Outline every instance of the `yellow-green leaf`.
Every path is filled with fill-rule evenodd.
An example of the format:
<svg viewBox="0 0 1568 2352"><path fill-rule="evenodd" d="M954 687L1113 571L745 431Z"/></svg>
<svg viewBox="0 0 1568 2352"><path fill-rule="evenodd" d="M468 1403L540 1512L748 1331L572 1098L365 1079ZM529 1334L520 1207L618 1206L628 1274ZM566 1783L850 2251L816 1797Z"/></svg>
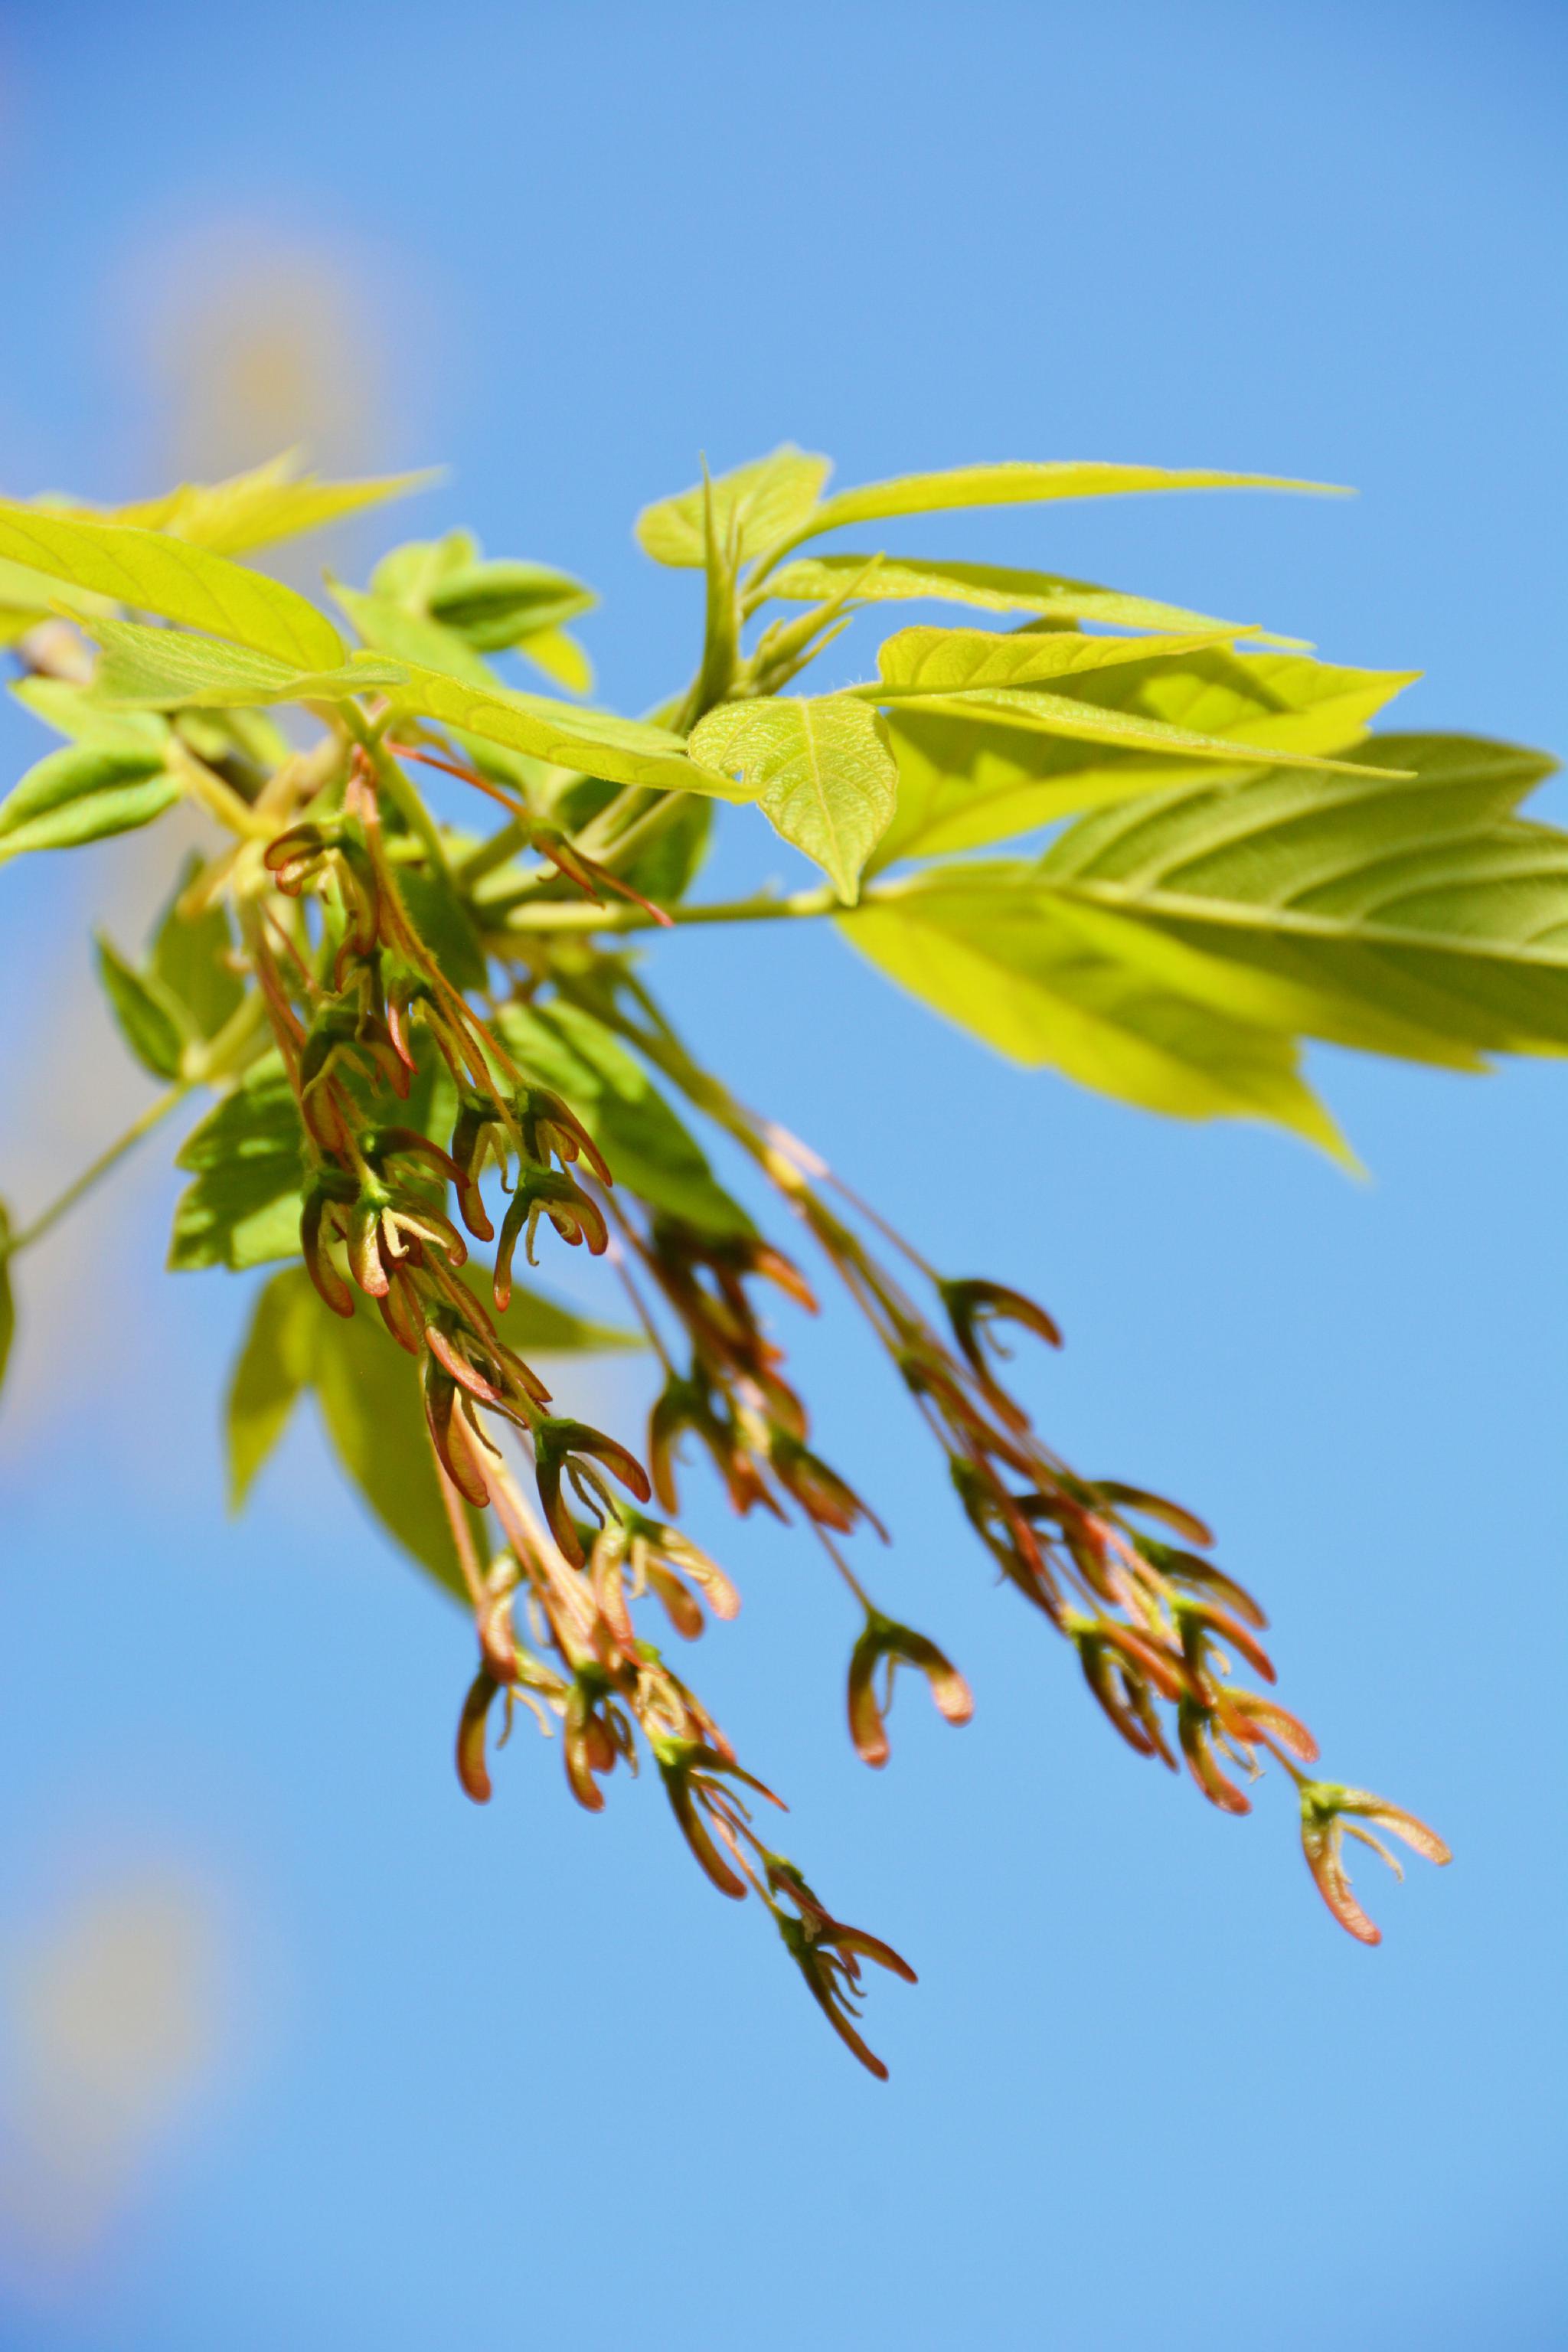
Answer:
<svg viewBox="0 0 1568 2352"><path fill-rule="evenodd" d="M408 674L403 665L362 656L325 671L309 671L247 647L180 631L118 621L96 620L88 626L102 650L92 690L102 702L121 709L243 708L286 702L346 700L361 693L387 692L401 684Z"/></svg>
<svg viewBox="0 0 1568 2352"><path fill-rule="evenodd" d="M299 475L297 453L289 452L251 470L213 485L185 484L158 499L120 506L97 518L164 532L226 556L312 531L345 516L432 486L439 474L428 471L342 482L323 481L312 474ZM85 519L93 516L92 509L74 509Z"/></svg>
<svg viewBox="0 0 1568 2352"><path fill-rule="evenodd" d="M20 853L72 847L148 824L165 812L180 796L180 786L166 770L162 749L152 745L107 743L89 740L65 746L35 764L0 803L0 862Z"/></svg>
<svg viewBox="0 0 1568 2352"><path fill-rule="evenodd" d="M684 740L668 729L493 686L482 687L447 672L409 663L406 680L392 695L398 707L557 765L584 772L613 782L701 793L730 800L750 799L750 793L688 755Z"/></svg>
<svg viewBox="0 0 1568 2352"><path fill-rule="evenodd" d="M711 479L714 530L721 544L726 541L732 520L736 523L740 560L757 554L788 533L800 530L813 512L831 468L831 460L785 444L766 457ZM657 561L675 567L701 568L705 561L704 486L700 482L682 493L645 509L637 518L635 532L644 551Z"/></svg>
<svg viewBox="0 0 1568 2352"><path fill-rule="evenodd" d="M855 902L864 863L892 817L899 779L885 725L868 703L839 695L819 698L770 698L721 705L701 719L691 739L694 754L749 786L777 832L821 866L846 903Z"/></svg>
<svg viewBox="0 0 1568 2352"><path fill-rule="evenodd" d="M1201 469L1168 469L1143 466L1063 461L1056 462L1005 462L911 475L842 491L817 506L806 520L780 530L785 548L849 523L954 509L1036 502L1126 493L1222 488L1256 488L1335 495L1332 487L1286 478Z"/></svg>
<svg viewBox="0 0 1568 2352"><path fill-rule="evenodd" d="M1005 841L1097 804L1225 777L1239 763L1259 766L1353 749L1373 716L1407 683L1410 674L1349 669L1301 657L1230 654L1212 647L1174 657L1143 647L1141 659L1075 677L1071 701L1091 722L1083 731L1027 732L997 709L975 724L981 706L904 704L892 709L889 726L900 777L898 812L877 859L943 854ZM1160 732L1115 735L1093 727L1096 716L1134 719ZM1186 730L1185 744L1163 731L1172 725Z"/></svg>
<svg viewBox="0 0 1568 2352"><path fill-rule="evenodd" d="M1392 736L1366 744L1362 777L1310 782L1281 771L1103 809L1070 828L1036 867L1035 889L1053 892L1088 919L1112 918L1121 956L1248 1020L1366 1049L1471 1068L1484 1051L1568 1049L1568 835L1513 814L1521 798L1555 766L1546 755L1457 736Z"/></svg>
<svg viewBox="0 0 1568 2352"><path fill-rule="evenodd" d="M528 633L517 640L515 650L559 686L574 694L584 695L592 691L595 675L592 661L580 642L564 628L553 626Z"/></svg>
<svg viewBox="0 0 1568 2352"><path fill-rule="evenodd" d="M186 1034L176 1008L155 976L139 973L123 958L105 933L98 932L95 940L99 977L120 1032L132 1053L152 1075L168 1080L178 1077Z"/></svg>
<svg viewBox="0 0 1568 2352"><path fill-rule="evenodd" d="M329 671L342 664L346 649L327 617L291 588L216 554L157 531L122 523L79 520L10 502L0 502L0 556L92 593L253 648L302 669Z"/></svg>
<svg viewBox="0 0 1568 2352"><path fill-rule="evenodd" d="M1148 1109L1187 1118L1250 1115L1280 1123L1334 1151L1342 1150L1332 1122L1299 1076L1291 1041L1185 997L1162 982L1109 957L1066 907L1030 888L1026 866L951 867L839 919L844 937L895 981L955 1024L1026 1066L1052 1066L1079 1083Z"/></svg>
<svg viewBox="0 0 1568 2352"><path fill-rule="evenodd" d="M1001 613L1016 613L1143 631L1210 634L1226 637L1258 634L1254 626L1230 623L1165 603L1125 594L1056 575L982 564L884 556L872 571L867 555L835 554L795 560L768 580L768 594L780 600L799 602L831 601L857 582L852 603L942 601Z"/></svg>
<svg viewBox="0 0 1568 2352"><path fill-rule="evenodd" d="M1096 636L1067 631L1002 634L982 629L911 626L889 636L879 650L879 670L885 685L907 692L931 696L998 687L1016 688L1036 685L1071 693L1071 681L1083 673L1132 664L1170 661L1227 641L1230 633L1223 627L1164 640L1152 648L1146 638Z"/></svg>

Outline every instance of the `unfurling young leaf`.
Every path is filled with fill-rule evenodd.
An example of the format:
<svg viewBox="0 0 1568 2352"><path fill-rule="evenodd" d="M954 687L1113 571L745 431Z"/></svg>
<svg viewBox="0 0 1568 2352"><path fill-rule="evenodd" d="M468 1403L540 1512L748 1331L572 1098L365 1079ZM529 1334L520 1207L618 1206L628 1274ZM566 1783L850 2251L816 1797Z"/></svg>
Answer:
<svg viewBox="0 0 1568 2352"><path fill-rule="evenodd" d="M564 572L485 554L470 531L398 546L337 601L363 646L353 656L312 603L228 558L415 485L299 479L289 459L105 517L0 504L0 638L21 647L17 702L67 740L0 801L0 860L147 824L187 790L198 832L140 968L101 939L100 973L128 1045L167 1092L18 1235L0 1221L0 1364L11 1334L11 1262L193 1087L212 1094L181 1149L172 1268L283 1266L259 1287L227 1403L229 1490L238 1506L305 1395L367 1508L468 1612L475 1646L454 1691L460 1787L491 1794L490 1733L522 1704L555 1723L571 1794L598 1811L616 1766L651 1756L688 1849L721 1892L759 1897L834 2031L871 2074L887 2073L852 2021L865 1961L913 1980L891 1946L836 1916L762 1828L773 1798L666 1655L740 1606L734 1585L676 1523L687 1478L714 1476L736 1514L809 1521L865 1611L849 1666L850 1730L867 1762L887 1761L887 1678L914 1668L952 1723L972 1706L960 1666L868 1591L864 1531L885 1532L794 1383L787 1315L817 1312L817 1275L773 1239L775 1222L824 1261L938 1450L961 1521L1044 1633L1059 1635L1110 1729L1239 1817L1266 1761L1298 1783L1305 1852L1336 1918L1364 1942L1376 1935L1348 1890L1342 1841L1389 1830L1439 1863L1448 1851L1415 1817L1342 1783L1304 1780L1316 1739L1273 1696L1263 1612L1192 1512L1125 1478L1080 1476L1042 1439L1012 1381L1005 1333L1060 1340L1047 1310L973 1260L991 1138L941 1088L904 1145L951 1168L956 1260L935 1265L762 1108L763 1047L736 1091L694 1058L650 985L647 938L689 925L818 918L922 1003L1012 1060L1169 1117L1260 1118L1350 1158L1300 1063L1309 1038L1469 1070L1493 1053L1568 1051L1568 836L1520 813L1550 761L1475 739L1368 732L1412 673L1340 667L1188 609L1037 571L868 552L785 559L825 532L913 513L1150 490L1310 485L1137 467L1015 464L914 475L826 497L828 461L788 446L645 509L637 534L656 561L700 573L693 658L653 718L627 718L508 686L496 665L520 656L572 695L591 677L567 626L594 599ZM600 1429L552 1394L556 1355L642 1342L530 1288L521 1270L569 1250L617 1280L658 1370L646 1432ZM765 857L763 820L822 868L830 887L692 903L692 884L718 824ZM893 629L867 682L811 694L793 683L844 630L919 598L958 606L967 625ZM864 1040L843 1023L819 1042L875 1086ZM696 1111L744 1174L732 1192L688 1123ZM709 976L751 1011L739 966Z"/></svg>

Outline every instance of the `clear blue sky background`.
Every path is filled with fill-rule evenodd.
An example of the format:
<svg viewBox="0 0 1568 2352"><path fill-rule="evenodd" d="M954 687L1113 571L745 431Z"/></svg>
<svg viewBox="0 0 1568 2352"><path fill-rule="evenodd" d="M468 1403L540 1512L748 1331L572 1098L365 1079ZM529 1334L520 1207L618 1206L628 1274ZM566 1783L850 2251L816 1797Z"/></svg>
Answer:
<svg viewBox="0 0 1568 2352"><path fill-rule="evenodd" d="M1562 2257L1563 1461L1568 1449L1561 1072L1521 1066L1479 1083L1318 1056L1321 1081L1373 1175L1362 1186L1286 1139L1242 1128L1174 1129L994 1063L890 992L826 934L666 947L663 982L699 1043L935 1249L1034 1288L1061 1313L1070 1344L1036 1393L1068 1457L1189 1496L1272 1604L1284 1678L1341 1772L1414 1803L1452 1838L1455 1867L1365 1885L1388 1941L1371 1954L1337 1935L1308 1884L1279 1786L1237 1826L1116 1747L1058 1651L986 1577L903 1410L842 1321L804 1338L824 1442L895 1525L889 1589L962 1659L980 1703L962 1735L905 1696L888 1774L857 1768L839 1731L847 1612L810 1558L702 1505L699 1524L743 1575L748 1607L701 1661L721 1715L795 1800L795 1842L826 1893L912 1956L921 1987L879 1987L870 2028L894 2071L882 2090L842 2060L754 1914L710 1895L645 1782L592 1822L567 1801L556 1753L520 1729L487 1814L465 1806L447 1759L470 1637L341 1499L303 1430L237 1530L223 1520L212 1400L242 1313L237 1285L155 1280L172 1180L148 1161L121 1213L79 1229L115 1252L114 1297L45 1413L1 1426L0 1869L24 1938L105 1871L171 1868L207 1891L224 1953L216 2072L90 2257L47 2278L16 2248L0 2266L0 2339L22 2352L321 2352L339 2346L1016 2347L1189 2352L1238 2330L1262 2352L1546 2352L1566 2337ZM1330 657L1425 669L1409 718L1564 747L1563 18L1545 5L793 6L22 5L0 5L0 469L9 488L154 489L165 397L131 312L170 252L321 251L363 289L368 463L452 461L419 526L480 517L492 549L559 560L605 592L591 634L609 697L636 709L684 669L691 587L644 563L627 532L639 502L790 436L835 453L846 480L980 457L1084 456L1262 468L1359 484L1359 502L1137 500L942 522L905 543L1043 564L1311 636ZM0 983L12 1033L0 1183L15 1181L38 1078L15 1044L46 936L112 903L118 850L0 877ZM714 874L727 884L780 864L742 820ZM7 773L35 748L2 717Z"/></svg>

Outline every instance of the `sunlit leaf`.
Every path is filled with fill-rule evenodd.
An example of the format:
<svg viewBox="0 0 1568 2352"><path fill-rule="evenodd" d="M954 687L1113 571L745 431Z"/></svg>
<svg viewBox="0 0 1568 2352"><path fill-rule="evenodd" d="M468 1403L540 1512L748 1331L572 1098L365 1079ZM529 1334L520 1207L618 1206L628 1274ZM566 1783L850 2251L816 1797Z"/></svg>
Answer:
<svg viewBox="0 0 1568 2352"><path fill-rule="evenodd" d="M104 703L120 708L166 709L349 699L360 693L385 692L402 683L406 674L403 665L361 656L324 672L307 671L250 648L179 631L100 619L90 624L90 632L103 649L94 681L94 692Z"/></svg>
<svg viewBox="0 0 1568 2352"><path fill-rule="evenodd" d="M517 640L515 650L554 682L574 694L585 695L592 691L595 677L592 662L584 648L570 632L558 626L531 632Z"/></svg>
<svg viewBox="0 0 1568 2352"><path fill-rule="evenodd" d="M118 507L98 519L163 531L220 554L231 555L315 530L369 507L428 488L440 477L430 471L342 482L323 481L312 474L300 474L298 453L289 452L253 469L212 485L185 484L161 498Z"/></svg>
<svg viewBox="0 0 1568 2352"><path fill-rule="evenodd" d="M1151 792L1222 779L1240 765L1275 764L1281 756L1353 754L1372 718L1408 682L1410 674L1347 668L1298 656L1237 655L1213 648L1152 658L1145 646L1139 660L1078 674L1071 682L1071 701L1089 712L1164 728L1174 724L1199 740L1182 746L1166 735L1032 734L1016 724L977 723L959 707L900 705L889 716L900 781L898 811L876 860L948 853L1008 840L1081 809Z"/></svg>
<svg viewBox="0 0 1568 2352"><path fill-rule="evenodd" d="M406 680L392 692L397 707L558 765L580 770L615 782L703 793L734 801L752 796L727 778L689 757L682 739L667 729L489 685L482 687L443 671L409 664Z"/></svg>
<svg viewBox="0 0 1568 2352"><path fill-rule="evenodd" d="M895 633L879 649L879 677L889 687L929 695L1037 685L1071 694L1078 677L1099 670L1136 665L1144 672L1156 661L1170 663L1228 640L1227 631L1211 631L1173 638L1152 647L1147 638L1097 636L1069 631L1002 634L983 629L912 626Z"/></svg>
<svg viewBox="0 0 1568 2352"><path fill-rule="evenodd" d="M1178 1117L1251 1116L1274 1120L1334 1150L1341 1149L1333 1124L1298 1075L1291 1041L1194 1000L1103 953L1069 908L1034 888L1026 866L948 867L840 919L844 937L912 994L996 1049L1027 1066L1052 1066L1080 1083L1141 1107Z"/></svg>
<svg viewBox="0 0 1568 2352"><path fill-rule="evenodd" d="M741 560L755 555L788 533L798 530L814 510L831 469L831 460L785 444L765 457L711 478L714 526L722 542L735 519ZM680 494L643 509L636 523L637 537L644 551L657 561L671 566L700 568L705 561L704 488L700 482Z"/></svg>
<svg viewBox="0 0 1568 2352"><path fill-rule="evenodd" d="M426 585L422 601L430 615L481 652L506 650L535 632L554 628L591 609L597 600L593 592L571 577L542 564L513 560L483 559L445 572Z"/></svg>
<svg viewBox="0 0 1568 2352"><path fill-rule="evenodd" d="M0 804L0 861L25 852L71 847L146 825L168 810L180 797L180 787L165 768L162 750L152 746L118 746L86 740L48 754L27 772Z"/></svg>
<svg viewBox="0 0 1568 2352"><path fill-rule="evenodd" d="M105 745L117 750L157 748L168 743L170 723L157 712L109 709L95 700L88 685L41 676L20 678L8 688L14 698L43 723L69 740Z"/></svg>
<svg viewBox="0 0 1568 2352"><path fill-rule="evenodd" d="M783 525L779 535L789 546L851 523L953 509L1035 502L1137 492L1252 488L1332 495L1332 487L1285 478L1200 469L1169 469L1139 466L1066 461L1062 462L1007 462L917 474L841 491L816 507L807 521Z"/></svg>
<svg viewBox="0 0 1568 2352"><path fill-rule="evenodd" d="M821 866L846 903L855 901L864 862L892 818L899 778L884 723L869 704L842 696L818 698L771 698L721 705L705 717L690 737L694 756L746 783L777 832Z"/></svg>
<svg viewBox="0 0 1568 2352"><path fill-rule="evenodd" d="M831 601L858 580L854 602L943 601L1000 613L1016 613L1136 630L1236 635L1252 634L1248 628L1172 604L1124 594L1053 574L973 563L885 557L868 572L869 556L834 554L796 560L768 579L768 594L789 602Z"/></svg>
<svg viewBox="0 0 1568 2352"><path fill-rule="evenodd" d="M1482 1051L1568 1047L1568 835L1513 815L1520 800L1554 767L1546 755L1459 736L1389 736L1364 745L1365 777L1310 782L1281 772L1125 804L1082 819L1055 844L1036 870L1038 886L1114 919L1122 954L1244 1017L1372 1050L1467 1066Z"/></svg>
<svg viewBox="0 0 1568 2352"><path fill-rule="evenodd" d="M120 523L75 520L10 502L0 502L0 556L121 603L273 656L299 670L332 670L342 663L346 650L331 624L321 611L283 583L162 532Z"/></svg>

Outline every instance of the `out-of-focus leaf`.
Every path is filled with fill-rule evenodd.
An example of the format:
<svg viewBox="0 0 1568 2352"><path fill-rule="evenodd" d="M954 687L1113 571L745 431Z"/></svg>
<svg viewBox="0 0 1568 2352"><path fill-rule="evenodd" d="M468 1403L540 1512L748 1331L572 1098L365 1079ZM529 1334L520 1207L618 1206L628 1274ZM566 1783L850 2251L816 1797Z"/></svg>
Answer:
<svg viewBox="0 0 1568 2352"><path fill-rule="evenodd" d="M399 886L416 927L447 980L463 992L481 991L487 983L487 963L479 938L466 907L444 876L431 870L405 867L399 876Z"/></svg>
<svg viewBox="0 0 1568 2352"><path fill-rule="evenodd" d="M1053 1066L1079 1082L1138 1106L1178 1117L1253 1116L1276 1121L1337 1152L1342 1150L1332 1122L1299 1076L1290 1039L1228 1015L1107 954L1091 928L1076 922L1072 908L1032 886L1032 868L1015 864L946 867L840 921L844 936L880 969L943 1015L1026 1066Z"/></svg>
<svg viewBox="0 0 1568 2352"><path fill-rule="evenodd" d="M345 648L326 615L283 583L157 530L119 523L79 520L9 502L0 502L0 555L128 605L272 655L298 670L333 670L343 662Z"/></svg>
<svg viewBox="0 0 1568 2352"><path fill-rule="evenodd" d="M104 933L96 935L97 971L120 1032L132 1053L152 1075L170 1081L179 1075L185 1034L163 988L138 972L122 958Z"/></svg>
<svg viewBox="0 0 1568 2352"><path fill-rule="evenodd" d="M501 1037L527 1073L563 1097L583 1121L604 1154L616 1182L660 1212L706 1233L721 1235L749 1234L753 1229L745 1211L716 1182L703 1151L640 1066L604 1024L577 1005L556 1001L545 1008L507 1004L497 1018Z"/></svg>
<svg viewBox="0 0 1568 2352"><path fill-rule="evenodd" d="M536 632L552 629L593 608L597 600L592 591L569 576L541 564L520 561L486 559L445 572L426 586L423 601L430 615L480 652L504 651Z"/></svg>
<svg viewBox="0 0 1568 2352"><path fill-rule="evenodd" d="M440 581L480 561L479 543L471 532L458 528L437 541L408 541L394 549L379 561L371 577L370 590L373 596L395 602L415 611L427 611L430 594Z"/></svg>
<svg viewBox="0 0 1568 2352"><path fill-rule="evenodd" d="M1282 772L1128 803L1083 818L1054 845L1036 870L1036 887L1059 894L1080 916L1110 918L1120 955L1241 1017L1361 1048L1472 1067L1483 1051L1568 1049L1568 835L1514 816L1520 800L1556 765L1544 754L1458 736L1388 736L1365 744L1363 778L1308 781Z"/></svg>
<svg viewBox="0 0 1568 2352"><path fill-rule="evenodd" d="M485 693L502 691L500 681L484 659L458 633L405 603L383 593L359 592L333 580L330 583L332 595L368 649L402 664L416 664L434 672L445 672Z"/></svg>
<svg viewBox="0 0 1568 2352"><path fill-rule="evenodd" d="M215 1035L237 1007L244 994L244 982L227 964L234 942L226 908L216 899L191 918L180 913L182 898L205 861L194 851L187 858L154 932L151 963L153 974L184 1012L194 1035L205 1040Z"/></svg>
<svg viewBox="0 0 1568 2352"><path fill-rule="evenodd" d="M816 507L806 522L785 524L778 535L792 545L850 523L946 509L1140 492L1224 488L1257 488L1336 495L1332 487L1291 478L1217 471L1066 461L1050 463L1016 462L973 466L909 476L841 491Z"/></svg>
<svg viewBox="0 0 1568 2352"><path fill-rule="evenodd" d="M155 749L168 742L171 724L158 713L108 709L93 699L89 688L64 679L30 676L11 685L11 695L43 723L72 742L99 743L113 749Z"/></svg>
<svg viewBox="0 0 1568 2352"><path fill-rule="evenodd" d="M32 767L0 803L0 861L26 852L72 847L148 824L165 812L180 798L180 788L164 765L163 750L153 747L116 747L89 740L61 748Z"/></svg>
<svg viewBox="0 0 1568 2352"><path fill-rule="evenodd" d="M820 865L846 903L854 903L864 862L892 818L899 775L882 719L868 703L840 696L818 698L771 698L720 705L702 719L690 737L693 756L741 781L754 795L776 831Z"/></svg>
<svg viewBox="0 0 1568 2352"><path fill-rule="evenodd" d="M1017 613L1136 630L1234 636L1256 634L1252 628L1163 603L1121 593L1056 575L982 564L885 557L868 572L872 559L864 555L837 554L795 560L768 580L768 594L789 602L831 601L857 582L854 602L943 601L1001 613Z"/></svg>
<svg viewBox="0 0 1568 2352"><path fill-rule="evenodd" d="M532 632L518 639L515 650L556 683L574 694L584 695L593 690L594 672L590 658L577 639L563 628L552 627Z"/></svg>
<svg viewBox="0 0 1568 2352"><path fill-rule="evenodd" d="M257 1294L250 1323L234 1370L225 1408L230 1509L237 1512L245 1502L256 1476L281 1438L299 1395L313 1378L319 1324L325 1312L303 1269L289 1269L268 1281Z"/></svg>
<svg viewBox="0 0 1568 2352"><path fill-rule="evenodd" d="M1233 655L1215 648L1151 658L1077 675L1070 683L1073 706L1163 727L1175 724L1197 740L1196 747L1179 754L1166 736L1098 741L974 722L951 706L900 706L889 715L889 730L900 769L899 809L875 860L949 853L1005 841L1085 808L1149 793L1224 779L1239 764L1274 765L1280 757L1353 752L1371 719L1408 680L1408 674L1350 669L1295 656Z"/></svg>
<svg viewBox="0 0 1568 2352"><path fill-rule="evenodd" d="M101 619L91 624L91 633L103 649L93 686L96 696L112 707L165 709L348 699L358 694L391 690L407 676L403 665L363 656L324 671L309 671L246 647L178 631Z"/></svg>
<svg viewBox="0 0 1568 2352"><path fill-rule="evenodd" d="M168 1264L174 1272L221 1265L236 1270L295 1255L299 1250L300 1194L303 1179L301 1129L292 1092L279 1056L272 1052L260 1058L184 1140L175 1164L195 1176L176 1204Z"/></svg>
<svg viewBox="0 0 1568 2352"><path fill-rule="evenodd" d="M95 519L163 531L222 555L233 555L317 530L353 513L429 487L439 476L429 471L343 482L323 481L312 474L300 475L297 453L289 452L256 468L213 485L185 484L158 499L122 506Z"/></svg>
<svg viewBox="0 0 1568 2352"><path fill-rule="evenodd" d="M787 533L799 530L815 509L831 468L831 460L785 444L768 456L711 479L713 526L721 544L735 519L741 561L761 552ZM704 487L700 482L682 493L645 509L637 518L635 532L644 551L657 561L674 567L702 568L706 558Z"/></svg>

